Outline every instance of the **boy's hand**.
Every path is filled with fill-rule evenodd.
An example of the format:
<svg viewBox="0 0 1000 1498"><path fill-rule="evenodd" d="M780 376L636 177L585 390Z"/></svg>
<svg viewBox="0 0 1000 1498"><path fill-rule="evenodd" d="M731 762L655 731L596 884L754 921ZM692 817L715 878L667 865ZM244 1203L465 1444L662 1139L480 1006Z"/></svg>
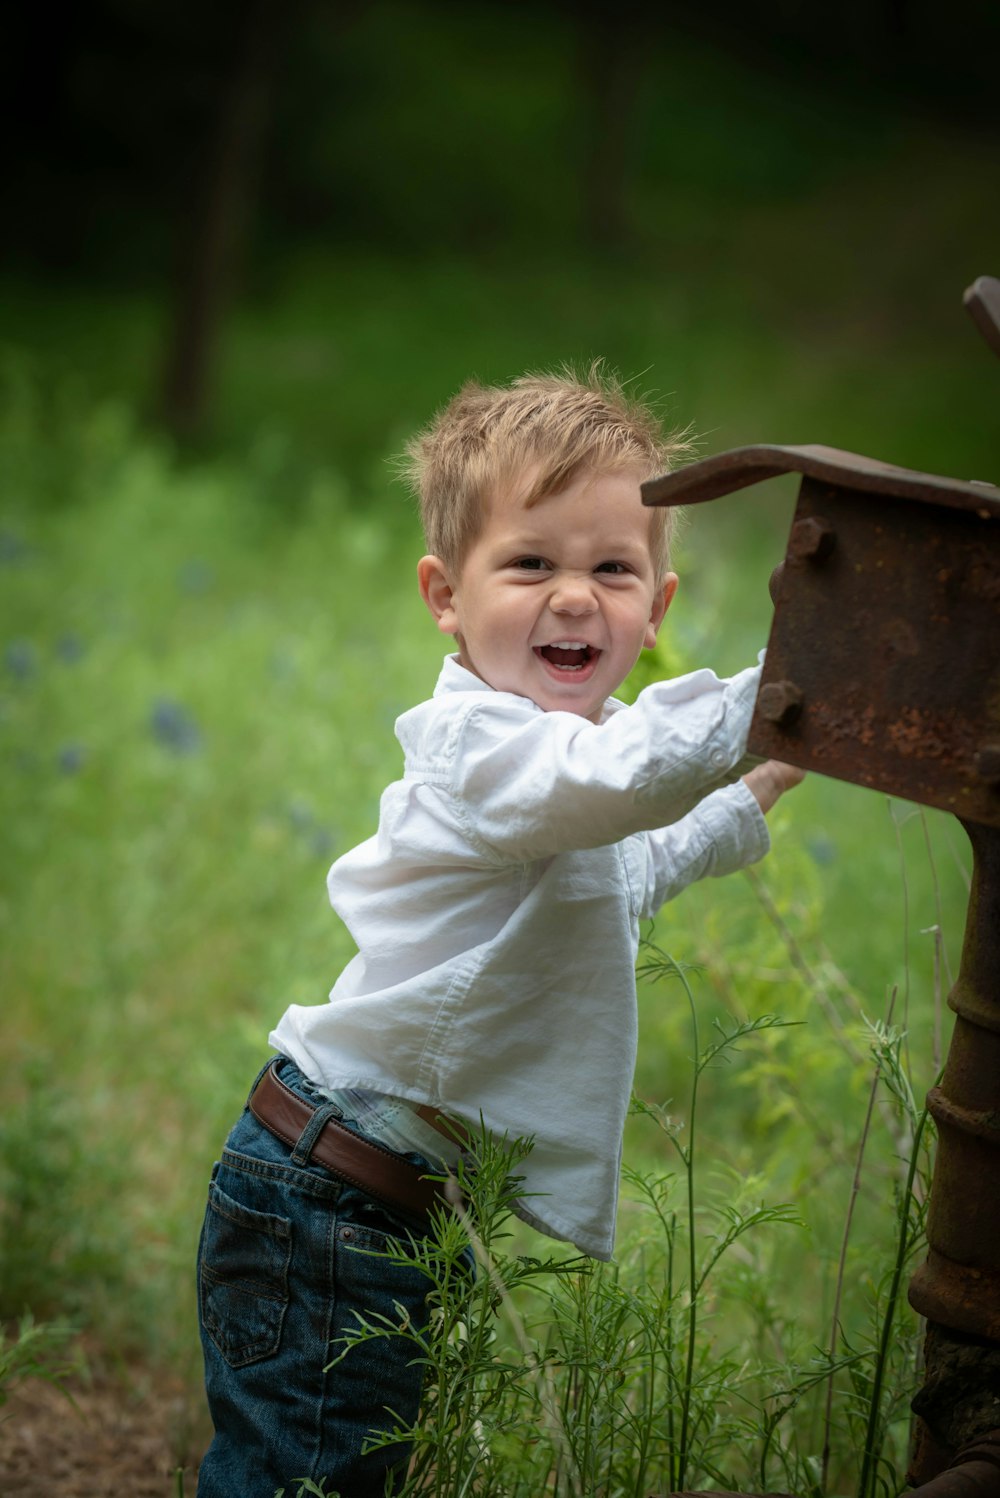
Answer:
<svg viewBox="0 0 1000 1498"><path fill-rule="evenodd" d="M756 799L763 813L767 813L774 805L782 794L797 785L804 779L805 771L776 760L768 760L752 769L742 778Z"/></svg>

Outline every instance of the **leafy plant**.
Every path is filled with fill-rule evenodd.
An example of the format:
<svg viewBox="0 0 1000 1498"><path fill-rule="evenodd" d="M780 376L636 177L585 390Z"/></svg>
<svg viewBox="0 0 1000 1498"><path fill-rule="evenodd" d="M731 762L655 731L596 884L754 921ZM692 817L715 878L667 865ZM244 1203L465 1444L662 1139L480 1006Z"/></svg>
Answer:
<svg viewBox="0 0 1000 1498"><path fill-rule="evenodd" d="M66 1346L75 1334L75 1329L67 1323L37 1323L29 1312L20 1318L13 1335L0 1326L0 1407L6 1402L17 1383L28 1378L42 1378L58 1387L63 1385L68 1375L79 1368L79 1359L65 1357Z"/></svg>
<svg viewBox="0 0 1000 1498"><path fill-rule="evenodd" d="M430 1284L431 1317L424 1328L403 1317L364 1318L346 1339L336 1361L349 1357L356 1344L379 1337L405 1337L427 1372L424 1402L417 1423L372 1433L371 1449L411 1444L414 1456L402 1494L455 1498L460 1494L533 1495L543 1490L576 1498L589 1494L679 1489L699 1474L718 1477L752 1427L749 1388L759 1372L703 1335L711 1313L710 1282L722 1259L745 1237L770 1226L802 1225L792 1207L732 1198L705 1206L698 1200L695 1135L699 1081L705 1070L727 1060L741 1043L781 1022L767 1017L729 1028L718 1025L713 1040L696 1055L687 1142L665 1110L637 1102L635 1106L665 1133L682 1164L681 1178L626 1169L626 1178L656 1230L625 1250L621 1265L600 1266L578 1258L544 1259L508 1252L520 1182L516 1171L530 1150L530 1140L498 1143L483 1132L470 1161L459 1166L455 1212L441 1214L428 1240L392 1242L387 1257L423 1271ZM697 1051L697 1013L686 975L666 953L649 946L645 972L670 972L686 989ZM795 1399L788 1397L763 1430L767 1444ZM467 1274L470 1249L479 1270L474 1280Z"/></svg>
<svg viewBox="0 0 1000 1498"><path fill-rule="evenodd" d="M110 1217L89 1211L89 1198L96 1193L104 1200L114 1178L110 1160L89 1153L69 1113L66 1099L59 1095L39 1058L25 1060L22 1067L23 1106L10 1110L0 1122L0 1318L12 1318L26 1311L48 1318L67 1314L75 1317L95 1288L119 1281L123 1271Z"/></svg>
<svg viewBox="0 0 1000 1498"><path fill-rule="evenodd" d="M898 1323L904 1272L925 1245L924 1231L931 1167L927 1130L930 1116L926 1105L918 1107L902 1057L905 1033L881 1021L871 1024L876 1083L882 1082L890 1094L905 1131L905 1151L899 1160L905 1172L894 1188L895 1253L873 1290L872 1338L865 1358L851 1360L855 1400L848 1408L856 1428L863 1418L863 1432L859 1444L862 1455L857 1491L858 1498L875 1498L880 1492L900 1490L904 1478L885 1453L887 1432L892 1422L906 1416L906 1402L899 1395L915 1382L918 1352L917 1329L900 1336Z"/></svg>

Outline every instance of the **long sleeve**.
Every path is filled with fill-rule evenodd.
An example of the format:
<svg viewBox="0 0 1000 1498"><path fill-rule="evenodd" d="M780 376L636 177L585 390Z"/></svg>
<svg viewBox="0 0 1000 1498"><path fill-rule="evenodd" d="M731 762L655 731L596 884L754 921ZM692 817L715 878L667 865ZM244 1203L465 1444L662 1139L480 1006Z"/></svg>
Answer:
<svg viewBox="0 0 1000 1498"><path fill-rule="evenodd" d="M525 862L572 850L608 845L634 833L674 823L691 811L706 794L737 779L745 766L746 740L761 669L754 666L725 682L706 669L648 687L630 707L617 706L600 725L567 713L542 712L524 699L505 694L472 694L467 710L457 716L453 745L433 744L423 758L418 730L408 747L408 772L445 789L470 841L493 863Z"/></svg>
<svg viewBox="0 0 1000 1498"><path fill-rule="evenodd" d="M747 866L765 856L770 846L767 824L755 797L741 780L708 796L688 815L669 826L649 832L644 837L647 855L645 888L640 915L644 918L653 917L663 904L674 898L691 884L705 877L721 877Z"/></svg>

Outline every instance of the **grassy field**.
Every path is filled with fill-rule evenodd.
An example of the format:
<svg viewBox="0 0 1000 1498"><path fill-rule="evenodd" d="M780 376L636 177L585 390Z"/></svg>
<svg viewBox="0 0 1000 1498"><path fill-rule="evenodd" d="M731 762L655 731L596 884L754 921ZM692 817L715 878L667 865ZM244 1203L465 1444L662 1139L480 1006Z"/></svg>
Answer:
<svg viewBox="0 0 1000 1498"><path fill-rule="evenodd" d="M351 948L324 901L328 862L373 829L380 789L399 769L393 718L432 686L442 648L414 588L417 526L385 460L468 372L490 377L600 353L668 398L670 418L702 430L705 452L755 440L822 441L934 471L996 477L995 371L958 305L996 235L966 148L944 144L760 219L745 205L708 266L481 265L303 258L235 315L223 350L215 430L200 451L180 454L143 424L152 403L160 313L148 299L7 285L0 519L0 800L4 830L0 928L4 1075L0 1137L0 1313L68 1317L114 1350L197 1370L191 1272L207 1173L285 1004L322 1001ZM700 1077L699 1184L707 1231L714 1203L792 1202L806 1226L765 1223L739 1245L712 1295L709 1342L791 1365L828 1346L841 1240L874 1066L866 1017L902 1026L900 1065L920 1102L950 1029L941 1008L961 942L970 861L963 834L950 819L814 776L773 817L774 854L754 873L690 891L658 919L654 940L693 973L702 1031L772 1014L795 1024L748 1036L732 1059ZM767 639L769 570L781 556L795 488L783 481L691 514L677 564L683 581L654 669L740 668ZM887 1096L874 1115L839 1311L848 1340L870 1338L894 1251L895 1205L912 1126ZM643 983L638 1096L684 1118L695 1044L677 980ZM648 1116L630 1120L627 1159L644 1173L676 1169L676 1150ZM634 1265L650 1221L631 1191L622 1211L623 1262ZM851 1491L856 1434L841 1409L833 1493ZM816 1453L821 1402L802 1412L801 1451ZM920 160L920 194L900 186ZM905 1446L905 1416L896 1417L895 1455Z"/></svg>

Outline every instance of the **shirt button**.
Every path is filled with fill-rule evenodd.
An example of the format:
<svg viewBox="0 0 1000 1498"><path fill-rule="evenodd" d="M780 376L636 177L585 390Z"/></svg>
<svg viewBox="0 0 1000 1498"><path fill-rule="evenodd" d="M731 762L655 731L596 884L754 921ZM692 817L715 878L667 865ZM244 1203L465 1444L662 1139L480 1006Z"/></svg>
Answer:
<svg viewBox="0 0 1000 1498"><path fill-rule="evenodd" d="M724 749L717 747L711 752L710 759L713 766L720 768L726 765L728 757Z"/></svg>

